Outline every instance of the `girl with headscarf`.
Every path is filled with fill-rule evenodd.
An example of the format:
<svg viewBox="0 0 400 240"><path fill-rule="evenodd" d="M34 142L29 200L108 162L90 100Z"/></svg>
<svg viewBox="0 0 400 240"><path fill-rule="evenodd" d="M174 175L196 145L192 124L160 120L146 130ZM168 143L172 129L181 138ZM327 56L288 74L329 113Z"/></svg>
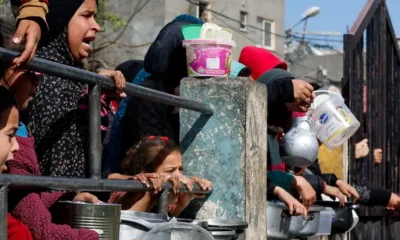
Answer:
<svg viewBox="0 0 400 240"><path fill-rule="evenodd" d="M88 123L87 107L82 105L84 96L88 89L87 85L79 82L43 74L40 80L36 97L32 103L32 107L29 114L28 127L36 141L35 146L42 175L73 177L85 177L86 173L85 169L87 149L87 131L86 127ZM95 40L96 34L101 30L94 17L97 10L96 0L74 1L50 2L50 8L54 14L59 13L57 29L53 29L53 33L59 33L51 42L39 50L37 56L49 60L77 68L82 68L82 61L88 57L91 50L90 43ZM107 71L99 73L111 77L115 80L118 91L122 90L125 84L125 79L120 71ZM107 117L104 111L102 117Z"/></svg>
<svg viewBox="0 0 400 240"><path fill-rule="evenodd" d="M144 70L148 74L141 84L142 86L171 94L179 95L179 87L181 79L188 76L187 72L186 51L181 44L184 38L181 30L183 26L190 24L202 24L201 20L189 15L180 15L161 30L156 39L150 47L144 59ZM121 153L116 161L121 162L125 152L138 142L144 137L154 135L166 136L179 143L179 115L177 110L173 107L143 99L133 98L127 99L126 111L122 120L124 128L122 136L121 149ZM139 77L144 76L139 73Z"/></svg>

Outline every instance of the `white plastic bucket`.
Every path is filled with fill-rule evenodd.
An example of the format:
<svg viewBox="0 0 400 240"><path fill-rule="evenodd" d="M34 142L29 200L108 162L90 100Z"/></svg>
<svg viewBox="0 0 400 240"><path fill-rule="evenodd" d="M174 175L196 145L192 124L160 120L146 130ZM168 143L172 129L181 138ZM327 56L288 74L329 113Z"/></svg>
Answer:
<svg viewBox="0 0 400 240"><path fill-rule="evenodd" d="M329 149L334 149L340 146L350 138L353 136L360 126L360 122L356 118L345 103L343 98L340 94L330 91L323 90L313 91L317 95L312 105L307 114L316 123L315 128L315 132L318 139Z"/></svg>

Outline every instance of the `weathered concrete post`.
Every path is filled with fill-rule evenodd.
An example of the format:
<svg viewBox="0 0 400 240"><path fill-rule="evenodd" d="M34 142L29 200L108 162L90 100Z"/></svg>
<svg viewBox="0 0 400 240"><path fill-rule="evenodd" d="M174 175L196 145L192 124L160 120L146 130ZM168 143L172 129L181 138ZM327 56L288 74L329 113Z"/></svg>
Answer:
<svg viewBox="0 0 400 240"><path fill-rule="evenodd" d="M214 115L208 116L188 110L181 109L180 120L181 132L180 134L185 172L190 176L194 175L208 179L213 182L213 192L207 200L196 200L184 214L189 217L197 217L197 219L208 219L213 218L235 220L245 220L250 224L246 234L246 240L259 240L266 239L266 184L267 154L267 91L265 86L246 79L239 78L235 79L218 78L212 79L198 79L188 78L181 81L180 96L190 99L197 100L213 105L215 111Z"/></svg>

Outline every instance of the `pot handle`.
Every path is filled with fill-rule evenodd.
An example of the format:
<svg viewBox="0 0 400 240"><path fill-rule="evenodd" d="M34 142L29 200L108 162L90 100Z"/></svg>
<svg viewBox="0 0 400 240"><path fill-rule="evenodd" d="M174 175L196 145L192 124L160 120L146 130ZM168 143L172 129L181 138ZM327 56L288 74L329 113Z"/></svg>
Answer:
<svg viewBox="0 0 400 240"><path fill-rule="evenodd" d="M281 217L282 218L288 218L294 216L290 214L288 210L284 210L283 212L282 210ZM314 215L313 213L309 213L306 218L305 221L310 221L314 220Z"/></svg>

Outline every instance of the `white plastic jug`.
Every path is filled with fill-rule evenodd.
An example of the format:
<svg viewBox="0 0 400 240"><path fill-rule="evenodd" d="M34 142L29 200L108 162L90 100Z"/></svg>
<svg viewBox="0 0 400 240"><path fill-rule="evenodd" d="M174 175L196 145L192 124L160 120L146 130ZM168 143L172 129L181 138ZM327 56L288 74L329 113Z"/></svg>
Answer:
<svg viewBox="0 0 400 240"><path fill-rule="evenodd" d="M318 139L329 149L334 149L340 146L351 137L353 136L360 126L360 122L356 118L345 103L343 97L339 94L331 91L323 90L313 91L316 95L314 102L306 115L310 117L316 123L315 128L315 132Z"/></svg>

